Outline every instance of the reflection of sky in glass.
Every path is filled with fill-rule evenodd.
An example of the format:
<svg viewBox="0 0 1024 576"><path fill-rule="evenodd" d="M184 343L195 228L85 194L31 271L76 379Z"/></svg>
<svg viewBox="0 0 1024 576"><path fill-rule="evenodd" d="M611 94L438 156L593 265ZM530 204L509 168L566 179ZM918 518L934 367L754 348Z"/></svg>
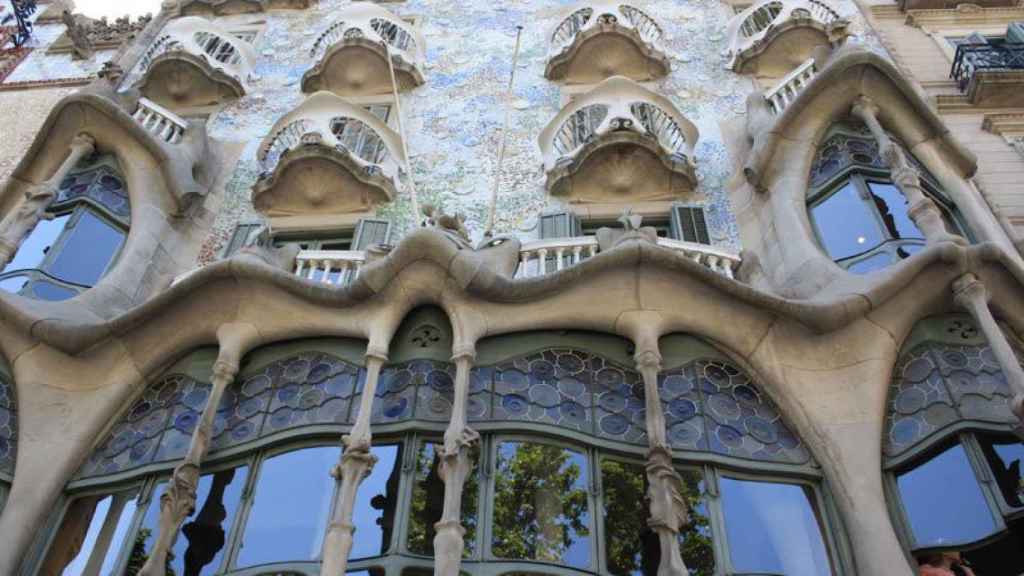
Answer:
<svg viewBox="0 0 1024 576"><path fill-rule="evenodd" d="M362 558L380 555L387 547L389 543L383 542L383 531L378 522L384 515L383 510L373 507L371 503L375 497L389 498L393 506L398 495L394 494L388 495L388 480L395 469L399 451L398 445L373 446L371 452L378 460L369 476L361 484L357 492L353 514L353 523L355 527L354 541L350 558Z"/></svg>
<svg viewBox="0 0 1024 576"><path fill-rule="evenodd" d="M60 253L48 268L54 276L65 281L88 286L94 285L101 276L121 245L124 234L121 230L109 224L98 216L87 210L81 216L67 240L62 243Z"/></svg>
<svg viewBox="0 0 1024 576"><path fill-rule="evenodd" d="M113 576L114 568L124 544L126 536L136 509L136 497L125 494L104 497L97 503L82 545L78 554L72 562L65 567L62 576L80 576L85 573L85 569L105 523L115 498L120 498L124 503L118 518L99 572L100 576Z"/></svg>
<svg viewBox="0 0 1024 576"><path fill-rule="evenodd" d="M906 199L896 186L887 183L869 182L868 186L875 199L875 203L878 208L887 229L892 238L915 239L923 239L923 235L908 215L908 209Z"/></svg>
<svg viewBox="0 0 1024 576"><path fill-rule="evenodd" d="M238 567L250 566L274 562L315 560L319 557L335 482L329 473L340 457L340 448L332 446L302 449L268 458L262 465L253 498L253 503L245 528L237 562Z"/></svg>
<svg viewBox="0 0 1024 576"><path fill-rule="evenodd" d="M570 566L585 568L590 566L590 535L581 535L570 527L568 531L570 544L562 549L560 563ZM559 449L565 458L558 470L558 475L563 475L574 468L578 470L578 474L567 493L586 492L589 483L587 459L585 455L568 449ZM498 448L498 460L495 474L508 476L510 472L509 468L519 449L539 446L535 444L521 442L502 442ZM552 519L560 526L568 524L570 520L563 513ZM537 478L539 484L558 484L557 478ZM580 517L581 524L589 527L589 508ZM530 506L536 508L543 508L536 502L518 502L517 506ZM537 542L544 540L543 534L537 533Z"/></svg>
<svg viewBox="0 0 1024 576"><path fill-rule="evenodd" d="M1005 440L983 436L982 441L983 447L991 447L989 455L990 465L1006 501L1010 506L1017 507L1024 506L1024 476L1021 469L1024 464L1024 444L1013 440Z"/></svg>
<svg viewBox="0 0 1024 576"><path fill-rule="evenodd" d="M847 183L819 204L810 209L823 246L832 258L837 260L863 252L880 244L883 239L878 226L875 215L871 213L867 205L860 197L853 184Z"/></svg>
<svg viewBox="0 0 1024 576"><path fill-rule="evenodd" d="M995 528L994 521L967 456L962 446L958 444L912 470L897 477L900 496L918 546L938 546L976 541L992 533Z"/></svg>
<svg viewBox="0 0 1024 576"><path fill-rule="evenodd" d="M806 576L827 576L831 574L830 564L818 521L804 488L798 485L747 481L723 477L720 482L724 518L732 563L735 571Z"/></svg>
<svg viewBox="0 0 1024 576"><path fill-rule="evenodd" d="M50 220L42 220L38 223L19 248L11 262L3 269L4 273L19 270L38 268L46 255L45 251L49 248L61 233L70 215L63 215Z"/></svg>
<svg viewBox="0 0 1024 576"><path fill-rule="evenodd" d="M247 477L248 468L243 466L235 470L234 476L225 488L222 503L226 510L226 516L221 525L225 532L225 536L229 536L236 512ZM155 487L151 501L141 526L150 530L150 534L145 543L146 552L150 551L157 536L160 513L160 498L167 486L165 481ZM213 482L213 474L201 475L197 489L196 512L186 520L184 526L194 521L205 505ZM173 559L170 564L178 575L185 574L185 555L190 543L184 535L180 533L172 549ZM207 565L202 568L200 575L213 574L220 566L223 556L223 547Z"/></svg>

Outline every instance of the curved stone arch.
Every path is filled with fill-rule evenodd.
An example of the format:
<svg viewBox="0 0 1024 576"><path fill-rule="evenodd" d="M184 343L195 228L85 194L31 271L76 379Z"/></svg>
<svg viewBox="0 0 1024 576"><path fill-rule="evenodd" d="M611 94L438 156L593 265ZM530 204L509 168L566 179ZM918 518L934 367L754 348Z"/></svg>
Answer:
<svg viewBox="0 0 1024 576"><path fill-rule="evenodd" d="M137 271L138 262L151 262L162 246L178 236L169 224L170 218L182 213L207 193L208 189L205 179L211 161L204 128L191 124L180 142L173 144L155 137L128 113L119 97L106 89L91 88L61 100L50 114L32 145L15 170L0 199L4 212L13 210L26 189L48 181L64 161L71 142L81 134L87 134L95 143L95 151L115 157L120 167L131 206L131 223L122 251L123 255L94 287L65 302L82 304L99 317L108 317L144 300L162 281L155 278L144 278ZM178 264L168 261L165 265L173 268Z"/></svg>
<svg viewBox="0 0 1024 576"><path fill-rule="evenodd" d="M1012 395L1002 371L982 333L968 315L955 313L928 317L918 321L903 343L897 362L894 366L887 400L882 450L887 467L898 466L917 457L962 430L973 429L1011 433L1017 421L1009 406Z"/></svg>
<svg viewBox="0 0 1024 576"><path fill-rule="evenodd" d="M363 362L366 341L348 338L319 338L269 344L251 352L245 357L245 366L223 396L214 424L209 461L233 458L283 440L328 434L336 436L350 429L358 404L357 393L366 377ZM210 374L218 352L213 348L200 348L189 353L148 384L124 407L70 482L71 487L110 483L169 469L178 464L187 452L191 437L210 392Z"/></svg>
<svg viewBox="0 0 1024 576"><path fill-rule="evenodd" d="M926 102L924 96L904 78L891 63L872 53L856 48L842 48L835 53L823 68L777 116L763 94L754 93L748 100L748 133L752 147L743 168L752 195L751 210L761 210L783 236L773 240L787 246L786 264L765 260L763 268L777 275L772 281L790 291L800 290L792 283L792 275L801 270L823 279L814 286L814 291L840 278L849 279L848 275L819 249L804 202L809 173L819 146L831 127L849 116L853 105L866 99L877 105L880 124L903 143L906 149L933 177L960 211L979 242L992 241L1013 254L1012 242L970 180L976 168L976 158L961 145ZM745 246L758 246L764 242L743 232ZM771 259L774 255L760 254Z"/></svg>

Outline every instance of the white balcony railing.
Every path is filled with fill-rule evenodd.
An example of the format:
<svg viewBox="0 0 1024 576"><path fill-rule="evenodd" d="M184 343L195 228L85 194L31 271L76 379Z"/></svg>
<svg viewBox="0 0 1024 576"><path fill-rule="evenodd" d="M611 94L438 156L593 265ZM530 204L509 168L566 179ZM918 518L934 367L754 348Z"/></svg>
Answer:
<svg viewBox="0 0 1024 576"><path fill-rule="evenodd" d="M748 60L754 57L776 38L793 28L808 27L821 31L833 46L841 42L845 35L845 29L848 23L838 12L820 0L761 0L734 17L729 23L729 47L725 53L728 63L727 67L738 72L744 69ZM808 53L814 48L815 44L806 42L806 49Z"/></svg>
<svg viewBox="0 0 1024 576"><path fill-rule="evenodd" d="M358 275L366 259L366 253L362 251L325 251L308 250L299 252L296 258L294 274L299 277L330 285L344 285L352 282Z"/></svg>
<svg viewBox="0 0 1024 576"><path fill-rule="evenodd" d="M188 126L185 120L168 110L145 98L140 98L133 118L145 129L159 139L170 144L176 144L180 143Z"/></svg>
<svg viewBox="0 0 1024 576"><path fill-rule="evenodd" d="M144 54L141 60L141 69L148 70L156 59L166 54L178 52L184 52L202 60L213 69L221 71L241 83L245 82L252 73L256 58L255 50L251 45L220 28L214 23L200 17L186 17L174 20L166 26L161 34Z"/></svg>
<svg viewBox="0 0 1024 576"><path fill-rule="evenodd" d="M817 72L814 58L809 58L780 81L778 85L765 93L765 97L768 101L774 114L780 115L788 106L812 80Z"/></svg>
<svg viewBox="0 0 1024 576"><path fill-rule="evenodd" d="M533 278L559 271L575 265L599 253L599 247L596 237L592 236L549 239L526 243L521 248L519 266L516 273L516 278ZM741 262L737 255L715 247L702 244L663 238L658 238L658 245L672 250L728 278L733 278Z"/></svg>

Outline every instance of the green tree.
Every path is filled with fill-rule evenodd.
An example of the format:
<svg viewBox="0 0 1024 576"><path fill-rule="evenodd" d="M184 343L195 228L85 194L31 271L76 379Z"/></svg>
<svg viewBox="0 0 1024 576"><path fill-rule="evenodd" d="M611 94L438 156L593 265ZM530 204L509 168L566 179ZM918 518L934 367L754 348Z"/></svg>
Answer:
<svg viewBox="0 0 1024 576"><path fill-rule="evenodd" d="M514 559L532 559L559 562L574 541L589 536L588 500L583 467L585 463L583 456L557 446L542 444L510 442L501 444L496 466L493 529L493 550L498 557Z"/></svg>
<svg viewBox="0 0 1024 576"><path fill-rule="evenodd" d="M132 546L125 572L125 576L136 576L143 567L146 561L149 557L146 544L153 532L148 528L141 528L137 534ZM165 565L165 572L166 576L177 576L172 566L174 558L173 551L169 551Z"/></svg>

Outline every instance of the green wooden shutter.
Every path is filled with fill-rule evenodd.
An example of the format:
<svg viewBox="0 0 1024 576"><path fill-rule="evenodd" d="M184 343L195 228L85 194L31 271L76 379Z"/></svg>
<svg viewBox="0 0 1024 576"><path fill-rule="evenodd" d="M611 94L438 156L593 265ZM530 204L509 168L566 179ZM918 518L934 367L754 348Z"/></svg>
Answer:
<svg viewBox="0 0 1024 576"><path fill-rule="evenodd" d="M673 206L671 223L673 238L680 240L710 245L710 241L703 207L683 206Z"/></svg>
<svg viewBox="0 0 1024 576"><path fill-rule="evenodd" d="M1024 43L1024 21L1017 22L1014 22L1008 25L1006 36L1006 41L1009 43L1015 43L1020 44Z"/></svg>
<svg viewBox="0 0 1024 576"><path fill-rule="evenodd" d="M568 211L554 212L541 215L540 220L540 236L542 239L576 237L582 235L580 220L576 215Z"/></svg>
<svg viewBox="0 0 1024 576"><path fill-rule="evenodd" d="M241 224L237 225L233 234L225 249L223 257L226 258L231 256L239 250L251 244L261 228L261 224L251 223L246 224Z"/></svg>
<svg viewBox="0 0 1024 576"><path fill-rule="evenodd" d="M389 220L373 219L361 219L358 224L353 238L352 247L353 250L366 250L370 247L378 244L389 245L391 224Z"/></svg>

